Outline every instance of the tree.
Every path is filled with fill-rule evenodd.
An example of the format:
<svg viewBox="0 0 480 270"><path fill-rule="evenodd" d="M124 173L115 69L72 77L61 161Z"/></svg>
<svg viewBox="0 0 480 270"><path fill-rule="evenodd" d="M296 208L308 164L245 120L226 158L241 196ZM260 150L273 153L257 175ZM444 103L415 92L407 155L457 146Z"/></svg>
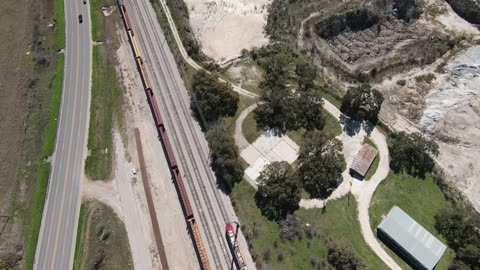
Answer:
<svg viewBox="0 0 480 270"><path fill-rule="evenodd" d="M260 175L258 179L258 189L255 195L255 201L264 216L271 220L280 220L285 219L286 216L299 208L300 194L301 192L299 183L296 175L290 165L286 161L274 162L268 165Z"/></svg>
<svg viewBox="0 0 480 270"><path fill-rule="evenodd" d="M361 121L366 120L376 123L381 107L382 103L384 99L382 94L376 89L372 89L370 85L366 84L361 85L356 87L349 87L344 97L343 97L340 110L347 116L352 119Z"/></svg>
<svg viewBox="0 0 480 270"><path fill-rule="evenodd" d="M350 243L345 241L335 241L335 240L328 243L328 248L327 246L328 252L327 259L330 264L338 270L350 270L365 269L365 264L362 258L356 255Z"/></svg>
<svg viewBox="0 0 480 270"><path fill-rule="evenodd" d="M434 226L436 230L444 236L449 246L456 251L461 247L471 244L476 244L480 243L480 232L478 228L480 228L480 218L477 216L469 215L467 211L458 207L444 208L440 213L435 216L435 222Z"/></svg>
<svg viewBox="0 0 480 270"><path fill-rule="evenodd" d="M312 89L314 86L314 81L317 75L317 70L315 66L308 64L310 63L305 63L303 64L298 64L296 67L295 72L298 77L298 82L300 91L301 90L305 90Z"/></svg>
<svg viewBox="0 0 480 270"><path fill-rule="evenodd" d="M262 90L259 106L255 110L255 119L257 123L257 127L261 129L272 129L280 133L284 133L287 130L296 128L295 113L295 100L290 90L286 86L286 79L288 76L286 66L288 65L289 57L284 54L280 53L274 55L268 59L265 65L265 76L260 86Z"/></svg>
<svg viewBox="0 0 480 270"><path fill-rule="evenodd" d="M296 103L296 114L295 119L296 129L303 128L310 132L315 129L322 130L325 124L325 120L323 116L323 101L320 95L312 91L304 90L299 90Z"/></svg>
<svg viewBox="0 0 480 270"><path fill-rule="evenodd" d="M229 191L233 188L234 184L242 179L243 175L243 169L242 164L239 158L239 152L238 148L224 123L220 123L209 130L206 134L206 138L209 144L211 152L210 151L211 166L216 175L219 182L227 187Z"/></svg>
<svg viewBox="0 0 480 270"><path fill-rule="evenodd" d="M480 269L480 246L479 248L480 243L476 243L476 245L469 244L464 247L459 248L459 249L457 253L456 260L459 260L470 267L469 269L476 269L476 270Z"/></svg>
<svg viewBox="0 0 480 270"><path fill-rule="evenodd" d="M392 138L393 138L391 145L389 149L391 157L390 166L392 170L398 173L404 170L408 173L415 176L424 177L425 173L432 172L435 163L432 156L438 156L438 144L430 140L425 139L421 134L417 133L407 134L404 131L399 133L393 134Z"/></svg>
<svg viewBox="0 0 480 270"><path fill-rule="evenodd" d="M194 74L192 81L192 90L191 107L197 118L203 124L206 129L209 124L216 122L220 117L229 116L234 116L237 110L239 98L238 93L234 92L229 84L223 83L218 80L218 75L211 73L209 74L202 70Z"/></svg>
<svg viewBox="0 0 480 270"><path fill-rule="evenodd" d="M346 165L342 153L342 142L335 138L328 140L323 134L316 132L307 135L307 139L305 144L301 146L299 156L300 165L299 172L299 176L304 189L309 193L312 198L326 198L331 193L333 189L337 187L337 181L341 178L341 174L345 169Z"/></svg>

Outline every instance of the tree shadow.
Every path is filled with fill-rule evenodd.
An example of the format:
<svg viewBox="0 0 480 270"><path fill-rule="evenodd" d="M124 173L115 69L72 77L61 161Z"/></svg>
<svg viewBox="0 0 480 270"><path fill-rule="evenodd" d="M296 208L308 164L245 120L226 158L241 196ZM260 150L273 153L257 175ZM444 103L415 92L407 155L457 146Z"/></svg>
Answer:
<svg viewBox="0 0 480 270"><path fill-rule="evenodd" d="M351 119L343 114L341 114L339 119L339 123L343 126L342 128L345 133L349 136L353 136L355 135L360 131L361 127L361 121Z"/></svg>
<svg viewBox="0 0 480 270"><path fill-rule="evenodd" d="M343 114L341 114L339 118L339 122L342 126L343 131L350 137L355 135L359 133L362 128L367 134L369 137L375 126L375 123L368 121L356 120L349 117Z"/></svg>

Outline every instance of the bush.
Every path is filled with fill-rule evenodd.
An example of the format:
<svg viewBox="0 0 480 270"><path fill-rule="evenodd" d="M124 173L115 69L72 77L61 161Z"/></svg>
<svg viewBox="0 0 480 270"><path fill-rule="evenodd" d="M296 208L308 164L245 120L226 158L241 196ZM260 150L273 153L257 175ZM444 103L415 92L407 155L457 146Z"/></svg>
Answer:
<svg viewBox="0 0 480 270"><path fill-rule="evenodd" d="M286 219L285 220L280 222L282 228L280 232L280 235L282 239L291 241L295 239L296 238L301 238L303 233L302 231L303 223L301 218L297 216L293 215L288 215Z"/></svg>
<svg viewBox="0 0 480 270"><path fill-rule="evenodd" d="M365 264L362 258L356 255L350 243L343 241L333 241L328 243L328 253L327 257L328 261L331 265L337 269L349 269L353 270L360 269L365 269Z"/></svg>

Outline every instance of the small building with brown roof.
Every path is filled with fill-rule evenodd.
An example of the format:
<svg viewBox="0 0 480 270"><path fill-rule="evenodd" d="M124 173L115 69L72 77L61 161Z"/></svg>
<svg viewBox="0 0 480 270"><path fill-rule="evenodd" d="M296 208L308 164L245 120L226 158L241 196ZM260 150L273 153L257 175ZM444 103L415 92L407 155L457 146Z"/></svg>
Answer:
<svg viewBox="0 0 480 270"><path fill-rule="evenodd" d="M374 161L376 157L378 152L375 148L368 144L364 144L358 153L351 165L350 169L350 173L353 174L357 174L361 176L363 179L367 173L369 169Z"/></svg>

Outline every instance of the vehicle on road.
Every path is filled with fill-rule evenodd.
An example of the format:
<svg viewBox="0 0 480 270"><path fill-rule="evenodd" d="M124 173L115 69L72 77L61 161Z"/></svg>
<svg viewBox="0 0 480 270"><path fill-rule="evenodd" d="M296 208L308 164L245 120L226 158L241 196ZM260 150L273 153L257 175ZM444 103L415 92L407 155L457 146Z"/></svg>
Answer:
<svg viewBox="0 0 480 270"><path fill-rule="evenodd" d="M86 4L88 2L85 0L83 0L83 4Z"/></svg>
<svg viewBox="0 0 480 270"><path fill-rule="evenodd" d="M80 23L84 22L83 21L83 16L81 15L78 16L79 22Z"/></svg>
<svg viewBox="0 0 480 270"><path fill-rule="evenodd" d="M247 270L246 264L243 256L239 246L237 242L235 230L233 225L231 224L227 224L226 227L226 237L231 250L234 256L235 263L237 264L239 270Z"/></svg>

